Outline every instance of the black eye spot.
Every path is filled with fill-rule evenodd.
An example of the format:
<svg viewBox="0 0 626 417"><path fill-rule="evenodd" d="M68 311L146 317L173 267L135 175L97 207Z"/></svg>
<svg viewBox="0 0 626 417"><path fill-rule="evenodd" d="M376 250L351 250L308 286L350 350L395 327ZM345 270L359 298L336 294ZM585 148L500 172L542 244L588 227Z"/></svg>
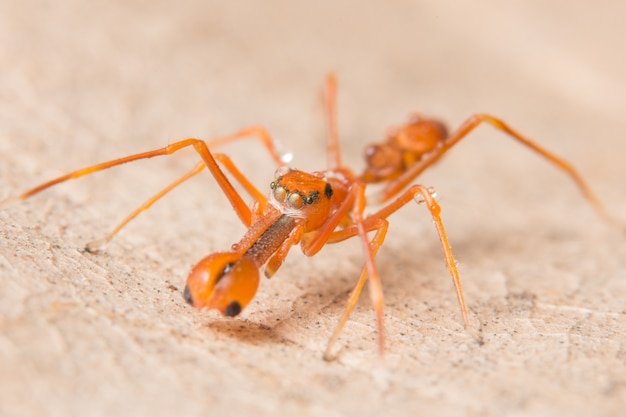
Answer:
<svg viewBox="0 0 626 417"><path fill-rule="evenodd" d="M189 287L186 284L183 295L185 300L188 304L193 305L193 300L191 296Z"/></svg>
<svg viewBox="0 0 626 417"><path fill-rule="evenodd" d="M312 191L305 199L305 203L309 205L315 203L319 198L319 192L317 191Z"/></svg>
<svg viewBox="0 0 626 417"><path fill-rule="evenodd" d="M326 183L325 189L324 192L326 198L329 199L331 198L333 194L333 190L331 185L330 183Z"/></svg>
<svg viewBox="0 0 626 417"><path fill-rule="evenodd" d="M241 311L242 310L241 305L236 301L232 301L227 307L225 311L225 315L229 317L233 317L238 315Z"/></svg>

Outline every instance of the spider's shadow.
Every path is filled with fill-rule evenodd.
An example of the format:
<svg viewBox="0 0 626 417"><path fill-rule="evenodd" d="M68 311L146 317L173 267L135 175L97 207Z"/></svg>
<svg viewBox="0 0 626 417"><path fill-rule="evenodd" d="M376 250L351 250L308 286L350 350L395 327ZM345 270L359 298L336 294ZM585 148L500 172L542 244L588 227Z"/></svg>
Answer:
<svg viewBox="0 0 626 417"><path fill-rule="evenodd" d="M212 331L247 344L256 344L279 343L283 341L283 337L278 334L272 327L259 323L247 320L231 320L217 319L206 324L204 327Z"/></svg>

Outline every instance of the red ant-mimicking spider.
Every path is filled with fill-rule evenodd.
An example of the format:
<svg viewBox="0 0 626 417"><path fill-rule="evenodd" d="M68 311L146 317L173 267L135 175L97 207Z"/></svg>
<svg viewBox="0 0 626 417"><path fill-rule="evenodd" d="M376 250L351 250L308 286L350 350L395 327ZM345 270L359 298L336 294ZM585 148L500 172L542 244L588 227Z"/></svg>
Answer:
<svg viewBox="0 0 626 417"><path fill-rule="evenodd" d="M313 256L327 244L335 243L357 236L361 241L365 262L357 282L349 296L346 309L327 346L324 357L331 358L331 349L357 302L366 281L376 315L379 351L382 356L384 348L383 313L383 291L374 259L386 236L389 216L411 201L424 202L431 215L438 233L446 264L453 281L465 327L470 328L469 319L458 272L440 215L440 208L430 190L422 185L408 185L480 124L489 124L537 153L571 177L587 199L604 218L608 217L599 201L576 170L568 163L516 132L501 120L485 114L474 114L450 135L439 120L415 116L409 122L390 131L384 143L369 145L365 150L366 168L359 176L341 163L336 118L336 82L333 75L328 75L325 88L325 101L329 131L327 147L328 168L310 173L288 168L285 159L268 133L262 127L252 127L228 136L207 142L197 139L182 140L162 148L117 159L78 170L40 185L12 199L5 200L0 207L26 199L56 184L81 177L132 161L172 154L184 148L192 147L202 159L189 172L149 199L129 215L105 238L87 244L86 249L91 252L106 243L130 221L170 191L206 168L210 171L248 231L230 250L209 255L200 261L189 274L184 292L184 299L198 310L217 310L224 316L237 316L250 302L258 288L261 267L269 278L278 270L292 247L298 243L306 256ZM238 169L227 155L213 152L220 145L246 138L257 138L278 166L268 197L264 196ZM374 200L384 206L369 216L364 214L368 200L365 194L368 184L379 183L382 187ZM254 199L250 207L233 186L223 169Z"/></svg>

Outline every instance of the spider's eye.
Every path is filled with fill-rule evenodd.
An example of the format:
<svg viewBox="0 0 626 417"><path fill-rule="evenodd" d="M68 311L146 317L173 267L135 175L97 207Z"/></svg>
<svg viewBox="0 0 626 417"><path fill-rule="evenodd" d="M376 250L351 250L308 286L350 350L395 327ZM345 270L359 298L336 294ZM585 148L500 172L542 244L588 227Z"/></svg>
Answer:
<svg viewBox="0 0 626 417"><path fill-rule="evenodd" d="M300 209L304 204L304 201L301 195L297 193L291 193L288 198L288 202L290 206L296 209Z"/></svg>
<svg viewBox="0 0 626 417"><path fill-rule="evenodd" d="M319 191L312 191L307 195L305 199L305 203L308 205L314 204L319 198L320 194Z"/></svg>
<svg viewBox="0 0 626 417"><path fill-rule="evenodd" d="M287 191L284 187L275 185L273 191L274 198L279 202L284 202L287 195Z"/></svg>

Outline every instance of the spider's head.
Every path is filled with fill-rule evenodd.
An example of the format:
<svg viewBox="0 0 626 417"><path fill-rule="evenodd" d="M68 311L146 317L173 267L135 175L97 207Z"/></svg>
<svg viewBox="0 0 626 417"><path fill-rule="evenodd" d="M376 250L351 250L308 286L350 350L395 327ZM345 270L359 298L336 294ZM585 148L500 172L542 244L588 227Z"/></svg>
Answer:
<svg viewBox="0 0 626 417"><path fill-rule="evenodd" d="M240 313L249 303L256 293L259 283L259 270L256 264L248 257L241 257L238 253L226 252L211 254L201 260L192 270L188 277L184 293L185 300L191 305L200 311L217 309L224 316L234 317Z"/></svg>
<svg viewBox="0 0 626 417"><path fill-rule="evenodd" d="M291 217L303 219L305 223L305 230L313 230L319 228L323 222L327 219L333 208L334 189L329 180L325 178L324 174L319 172L309 173L287 168L279 168L275 175L275 179L270 185L271 191L269 200L272 205L284 214Z"/></svg>

